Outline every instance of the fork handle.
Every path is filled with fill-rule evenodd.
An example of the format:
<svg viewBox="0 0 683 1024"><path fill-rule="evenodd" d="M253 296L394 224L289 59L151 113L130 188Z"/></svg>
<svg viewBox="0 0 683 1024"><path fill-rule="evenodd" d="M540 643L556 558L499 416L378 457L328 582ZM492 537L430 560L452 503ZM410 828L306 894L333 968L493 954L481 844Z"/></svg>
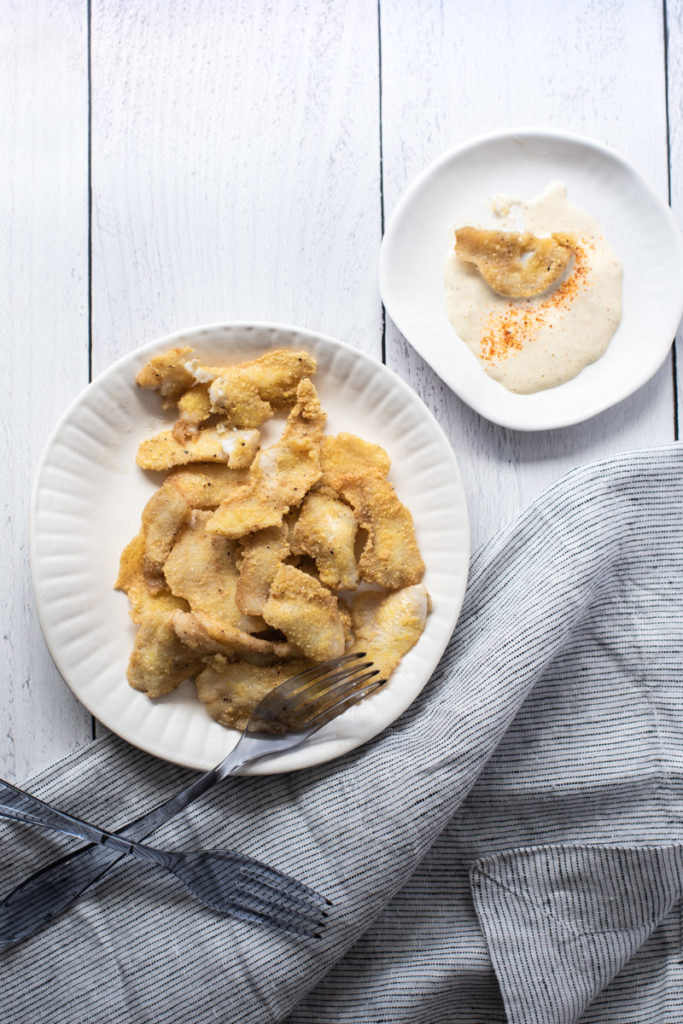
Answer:
<svg viewBox="0 0 683 1024"><path fill-rule="evenodd" d="M88 856L82 856L83 850L65 856L32 875L13 890L0 905L0 952L27 938L57 917L84 891L94 883L125 855L99 845L84 848Z"/></svg>
<svg viewBox="0 0 683 1024"><path fill-rule="evenodd" d="M138 844L131 837L125 838L77 818L48 804L8 783L0 780L0 816L39 824L43 827L106 846L124 854L130 854L165 865L165 853Z"/></svg>
<svg viewBox="0 0 683 1024"><path fill-rule="evenodd" d="M64 856L41 869L18 885L0 905L0 951L28 937L62 913L85 891L99 880L125 854L108 846L90 845ZM201 775L180 792L126 826L117 833L118 838L140 842L246 761L258 755L250 750L245 737L220 766ZM54 810L30 796L31 808L29 812L28 802L20 804L30 814L34 814L46 825L44 810ZM17 810L17 797L8 792L9 784L0 784L0 816L4 801Z"/></svg>
<svg viewBox="0 0 683 1024"><path fill-rule="evenodd" d="M108 846L90 845L68 854L39 870L16 887L0 906L0 951L28 937L62 913L86 890L97 882L125 854ZM212 786L219 778L213 769L196 779L180 793L129 824L117 834L121 837L137 841L142 840ZM9 797L8 814L13 808L18 819L21 806L29 816L38 810L39 823L47 825L42 803L33 797L24 801L0 786L0 801Z"/></svg>

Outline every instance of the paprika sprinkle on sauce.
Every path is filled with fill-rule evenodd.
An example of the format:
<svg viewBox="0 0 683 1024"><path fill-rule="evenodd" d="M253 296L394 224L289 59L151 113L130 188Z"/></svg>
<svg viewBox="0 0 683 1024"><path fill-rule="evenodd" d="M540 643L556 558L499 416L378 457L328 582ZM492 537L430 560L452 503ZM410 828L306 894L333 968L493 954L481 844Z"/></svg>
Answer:
<svg viewBox="0 0 683 1024"><path fill-rule="evenodd" d="M593 247L588 240L578 240L574 252L574 262L567 278L541 301L521 300L509 301L504 311L493 313L489 316L481 342L481 358L490 361L507 357L511 352L521 350L524 345L533 343L540 330L549 323L548 316L549 311L569 307L581 290L590 281L590 271L586 256L586 247Z"/></svg>

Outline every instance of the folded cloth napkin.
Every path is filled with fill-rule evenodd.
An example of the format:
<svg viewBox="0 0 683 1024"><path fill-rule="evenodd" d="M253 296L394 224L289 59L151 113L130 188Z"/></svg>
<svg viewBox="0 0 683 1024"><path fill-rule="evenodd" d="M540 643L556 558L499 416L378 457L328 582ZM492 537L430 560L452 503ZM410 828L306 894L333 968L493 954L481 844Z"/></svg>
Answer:
<svg viewBox="0 0 683 1024"><path fill-rule="evenodd" d="M683 1022L683 964L680 901L683 884L683 444L603 459L569 473L475 555L461 620L437 671L414 706L376 740L333 763L286 776L229 779L154 835L158 845L239 849L294 875L326 894L334 904L321 940L304 940L220 916L193 901L171 876L125 860L54 925L0 957L0 1021L108 1024L288 1021L292 1024L503 1024L568 1024L572 1022ZM192 773L156 760L109 736L26 782L26 788L74 812L116 828L176 790ZM4 824L2 887L5 891L71 842Z"/></svg>

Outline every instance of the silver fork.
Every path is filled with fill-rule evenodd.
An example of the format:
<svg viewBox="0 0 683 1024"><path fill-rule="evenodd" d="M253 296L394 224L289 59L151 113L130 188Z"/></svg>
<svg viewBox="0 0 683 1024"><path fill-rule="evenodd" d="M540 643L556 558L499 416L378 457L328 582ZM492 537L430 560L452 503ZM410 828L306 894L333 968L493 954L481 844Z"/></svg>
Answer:
<svg viewBox="0 0 683 1024"><path fill-rule="evenodd" d="M69 854L26 879L0 903L0 951L20 941L57 916L125 854L133 854L174 872L199 899L222 912L307 935L317 935L323 923L327 901L308 887L249 858L212 851L192 853L160 851L139 842L228 775L246 763L272 753L299 746L324 725L379 688L384 682L363 654L353 654L311 668L273 689L255 708L235 748L217 767L199 777L181 792L113 835L42 804L43 809L66 819L59 828L98 843ZM42 810L36 815L38 800L29 808L10 793L3 802L0 790L0 815L54 829L55 825Z"/></svg>

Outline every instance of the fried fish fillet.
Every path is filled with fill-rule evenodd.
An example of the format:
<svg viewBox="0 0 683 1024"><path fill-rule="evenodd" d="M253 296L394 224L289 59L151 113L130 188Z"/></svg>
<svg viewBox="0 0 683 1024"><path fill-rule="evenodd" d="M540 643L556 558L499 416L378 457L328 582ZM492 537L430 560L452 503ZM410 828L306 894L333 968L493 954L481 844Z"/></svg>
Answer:
<svg viewBox="0 0 683 1024"><path fill-rule="evenodd" d="M247 484L226 498L216 511L209 525L208 530L233 538L281 524L286 513L301 503L309 489L320 477L320 453L322 434L326 418L313 385L306 377L297 387L297 402L290 412L281 439L275 444L259 451L251 467Z"/></svg>
<svg viewBox="0 0 683 1024"><path fill-rule="evenodd" d="M242 427L257 427L273 415L273 410L286 408L296 400L298 384L316 371L316 361L307 352L279 349L267 353L257 359L224 369L211 383L209 392L213 409L222 413L230 423Z"/></svg>
<svg viewBox="0 0 683 1024"><path fill-rule="evenodd" d="M193 351L192 347L176 347L160 355L151 358L136 375L136 382L139 387L158 391L164 402L164 408L168 407L177 401L183 393L191 388L195 383L195 376L186 368L187 361Z"/></svg>
<svg viewBox="0 0 683 1024"><path fill-rule="evenodd" d="M143 563L145 548L145 539L142 530L126 546L120 555L118 575L114 585L114 589L123 591L127 596L131 605L131 616L136 622L136 614L143 608L146 598L150 593L148 585L143 574Z"/></svg>
<svg viewBox="0 0 683 1024"><path fill-rule="evenodd" d="M290 535L290 546L293 554L306 554L315 560L321 582L334 590L354 590L358 585L358 568L355 555L355 546L358 524L353 511L345 504L329 492L311 492L306 497Z"/></svg>
<svg viewBox="0 0 683 1024"><path fill-rule="evenodd" d="M424 566L417 545L411 513L399 500L386 475L390 468L390 460L386 452L378 445L367 442L349 433L323 438L321 454L322 473L318 487L330 487L352 506L361 528L367 531L368 538L359 560L360 578L366 582L377 583L390 590L419 582L424 572Z"/></svg>
<svg viewBox="0 0 683 1024"><path fill-rule="evenodd" d="M382 678L388 679L405 653L411 649L422 634L430 608L429 594L423 584L419 584L386 594L374 591L365 591L356 595L352 609L352 625L354 640L351 651L364 651L380 671Z"/></svg>
<svg viewBox="0 0 683 1024"><path fill-rule="evenodd" d="M187 523L175 543L164 567L165 578L172 593L187 600L193 610L209 616L226 628L237 629L246 632L255 632L266 627L261 619L243 615L236 604L235 597L238 574L235 560L238 549L237 542L207 531L206 527L213 514L209 511L195 511L191 513Z"/></svg>
<svg viewBox="0 0 683 1024"><path fill-rule="evenodd" d="M289 546L285 524L254 532L244 537L241 542L242 555L236 589L236 603L244 614L261 616L274 578L280 565L289 553Z"/></svg>
<svg viewBox="0 0 683 1024"><path fill-rule="evenodd" d="M176 634L185 646L199 656L221 654L233 660L237 658L259 665L270 664L291 657L296 653L289 643L252 635L198 612L187 612L179 610L172 614L172 621Z"/></svg>
<svg viewBox="0 0 683 1024"><path fill-rule="evenodd" d="M392 590L418 583L422 578L425 567L418 548L412 517L409 511L399 500L393 487L387 479L374 471L363 475L351 475L342 477L337 481L339 493L352 506L361 528L367 531L367 539L359 560L360 578L369 583L375 583Z"/></svg>
<svg viewBox="0 0 683 1024"><path fill-rule="evenodd" d="M263 617L268 624L279 630L310 660L318 662L343 655L346 646L344 624L337 597L310 575L290 565L281 564L273 581L268 599L263 607Z"/></svg>
<svg viewBox="0 0 683 1024"><path fill-rule="evenodd" d="M166 592L156 593L151 591L143 574L145 541L141 532L127 546L122 554L116 588L125 591L131 603L131 617L138 627L128 667L127 676L130 686L152 697L158 697L175 689L181 682L195 674L202 666L199 658L182 643L173 626L174 612L182 612L189 607L186 602Z"/></svg>
<svg viewBox="0 0 683 1024"><path fill-rule="evenodd" d="M389 457L382 447L366 441L350 433L343 432L337 435L323 437L321 448L321 476L318 487L329 487L338 492L340 478L350 475L361 475L367 472L375 472L383 476L387 475L391 465Z"/></svg>
<svg viewBox="0 0 683 1024"><path fill-rule="evenodd" d="M211 417L212 411L208 384L198 383L180 396L177 403L178 407L179 418L173 428L173 435L179 443L183 443L189 438L195 435L199 426Z"/></svg>
<svg viewBox="0 0 683 1024"><path fill-rule="evenodd" d="M262 698L274 688L310 666L310 662L303 660L293 660L270 666L257 666L244 662L229 662L218 655L208 660L206 667L195 679L199 699L205 704L210 715L222 725L242 730L246 727L251 713ZM266 731L285 732L286 724L263 722L262 728Z"/></svg>
<svg viewBox="0 0 683 1024"><path fill-rule="evenodd" d="M474 264L485 281L497 293L508 298L528 298L541 294L560 278L569 265L577 245L575 236L564 233L555 233L548 237L538 237L529 232L517 233L464 227L456 230L456 255L460 260Z"/></svg>
<svg viewBox="0 0 683 1024"><path fill-rule="evenodd" d="M187 467L179 467L173 470L167 478L180 493L191 508L202 509L214 509L238 487L244 486L248 478L248 469L240 470L230 469L227 465L218 463L197 463Z"/></svg>
<svg viewBox="0 0 683 1024"><path fill-rule="evenodd" d="M219 427L210 427L191 435L183 442L178 441L172 430L166 430L140 443L135 461L142 469L156 471L167 470L174 467L195 462L217 462L227 464L232 470L249 467L257 451L261 434L256 430L227 429Z"/></svg>
<svg viewBox="0 0 683 1024"><path fill-rule="evenodd" d="M163 574L163 567L169 555L177 534L190 513L190 507L180 491L167 479L148 501L142 513L142 530L144 541L143 573L151 589L162 590L166 586Z"/></svg>
<svg viewBox="0 0 683 1024"><path fill-rule="evenodd" d="M173 595L166 590L158 591L150 585L144 573L145 551L145 537L142 531L132 539L121 554L118 577L115 583L115 589L125 592L131 604L130 614L133 621L139 624L148 612L173 611L179 609L187 610L189 607L186 601Z"/></svg>
<svg viewBox="0 0 683 1024"><path fill-rule="evenodd" d="M130 686L153 698L161 696L174 690L182 682L194 676L202 667L202 661L183 644L176 634L172 621L173 613L167 610L146 613L140 623L129 662L127 676Z"/></svg>

